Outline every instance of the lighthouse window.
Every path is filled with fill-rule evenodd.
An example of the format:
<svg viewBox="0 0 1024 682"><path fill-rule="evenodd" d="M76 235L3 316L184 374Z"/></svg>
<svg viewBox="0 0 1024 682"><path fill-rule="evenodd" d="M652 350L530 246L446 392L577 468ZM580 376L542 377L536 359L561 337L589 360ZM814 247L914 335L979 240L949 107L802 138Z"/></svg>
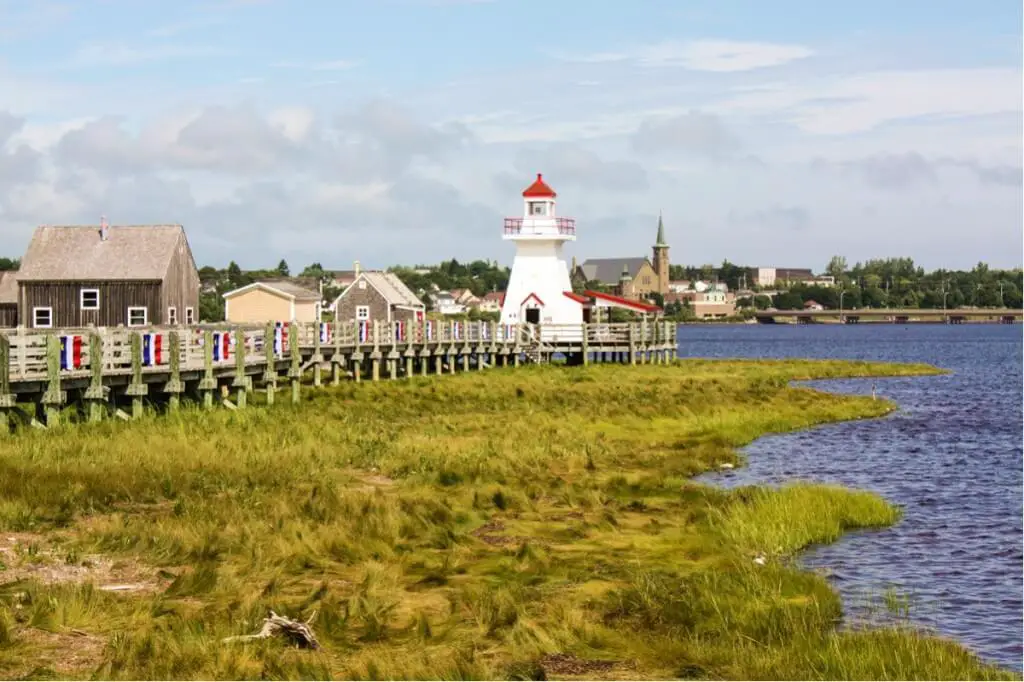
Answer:
<svg viewBox="0 0 1024 682"><path fill-rule="evenodd" d="M546 211L545 204L542 202L530 202L530 215L545 215Z"/></svg>

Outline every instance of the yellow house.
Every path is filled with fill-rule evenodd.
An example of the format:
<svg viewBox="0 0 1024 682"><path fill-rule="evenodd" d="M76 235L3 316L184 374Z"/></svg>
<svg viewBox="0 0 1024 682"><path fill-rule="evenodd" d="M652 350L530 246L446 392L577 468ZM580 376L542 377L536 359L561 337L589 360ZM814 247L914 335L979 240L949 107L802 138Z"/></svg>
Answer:
<svg viewBox="0 0 1024 682"><path fill-rule="evenodd" d="M263 323L275 321L315 322L320 320L321 296L319 292L285 281L258 281L251 284L223 294L225 309L225 321L232 323Z"/></svg>

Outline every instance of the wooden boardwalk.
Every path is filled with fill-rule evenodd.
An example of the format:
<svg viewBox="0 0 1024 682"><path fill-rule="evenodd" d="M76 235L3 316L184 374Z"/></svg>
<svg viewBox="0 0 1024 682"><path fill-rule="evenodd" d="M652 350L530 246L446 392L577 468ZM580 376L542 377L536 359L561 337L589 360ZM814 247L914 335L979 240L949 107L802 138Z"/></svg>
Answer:
<svg viewBox="0 0 1024 682"><path fill-rule="evenodd" d="M246 407L248 396L258 389L271 405L282 383L290 389L290 401L299 402L302 383L308 378L314 386L346 380L360 381L437 374L550 361L554 355L563 355L570 365L609 360L630 363L667 362L676 358L675 324L661 321L618 324L550 325L499 325L491 322L429 321L415 325L354 322L342 323L276 323L263 326L222 324L185 327L0 331L0 435L8 433L13 423L52 427L73 414L94 422L112 414L126 419L143 415L146 403L170 410L178 409L182 397L193 398L209 409L218 403L234 409ZM132 406L126 413L118 403Z"/></svg>

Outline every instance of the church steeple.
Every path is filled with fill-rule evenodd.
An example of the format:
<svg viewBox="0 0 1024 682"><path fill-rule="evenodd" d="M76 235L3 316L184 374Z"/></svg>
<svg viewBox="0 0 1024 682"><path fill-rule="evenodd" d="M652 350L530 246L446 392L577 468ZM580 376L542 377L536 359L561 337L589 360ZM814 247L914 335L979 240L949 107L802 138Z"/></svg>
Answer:
<svg viewBox="0 0 1024 682"><path fill-rule="evenodd" d="M657 277L657 291L663 295L669 293L670 274L669 251L669 246L665 238L663 216L659 210L659 215L656 242L652 248L653 262L652 264Z"/></svg>
<svg viewBox="0 0 1024 682"><path fill-rule="evenodd" d="M655 247L668 247L668 245L665 241L663 219L661 212L659 212L659 216L657 233Z"/></svg>

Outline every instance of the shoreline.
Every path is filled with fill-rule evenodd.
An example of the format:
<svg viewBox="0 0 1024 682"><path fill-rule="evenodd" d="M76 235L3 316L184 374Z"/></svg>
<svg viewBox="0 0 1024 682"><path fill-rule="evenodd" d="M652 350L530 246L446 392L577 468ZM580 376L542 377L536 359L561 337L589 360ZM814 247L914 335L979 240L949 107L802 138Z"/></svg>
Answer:
<svg viewBox="0 0 1024 682"><path fill-rule="evenodd" d="M884 416L896 405L788 386L800 379L935 373L934 367L859 362L685 360L668 367L535 368L329 389L306 397L302 404L234 413L203 413L47 433L27 433L22 449L0 442L0 480L21 474L24 485L0 484L0 525L38 548L4 556L51 558L45 570L8 565L38 580L49 571L76 578L27 586L37 605L54 600L61 608L38 621L57 633L80 630L79 642L105 641L63 676L205 677L258 676L272 658L279 674L412 678L528 676L647 679L705 674L752 679L849 676L1016 677L975 660L957 644L896 631L835 633L829 624L839 612L838 596L823 580L788 564L801 547L834 539L850 527L876 527L894 521L899 511L872 493L822 486L791 485L785 492L715 490L691 476L737 460L737 449L761 437L831 422ZM224 650L217 638L248 633L270 605L293 618L319 612L314 627L325 651L313 653L247 646ZM8 617L16 669L0 669L0 677L46 661L47 645L31 627ZM129 590L82 592L81 582L141 585ZM93 557L93 569L66 561L71 552ZM160 448L151 458L138 457L141 441ZM201 634L184 625L194 617L203 625ZM833 653L820 661L814 652L823 646Z"/></svg>

